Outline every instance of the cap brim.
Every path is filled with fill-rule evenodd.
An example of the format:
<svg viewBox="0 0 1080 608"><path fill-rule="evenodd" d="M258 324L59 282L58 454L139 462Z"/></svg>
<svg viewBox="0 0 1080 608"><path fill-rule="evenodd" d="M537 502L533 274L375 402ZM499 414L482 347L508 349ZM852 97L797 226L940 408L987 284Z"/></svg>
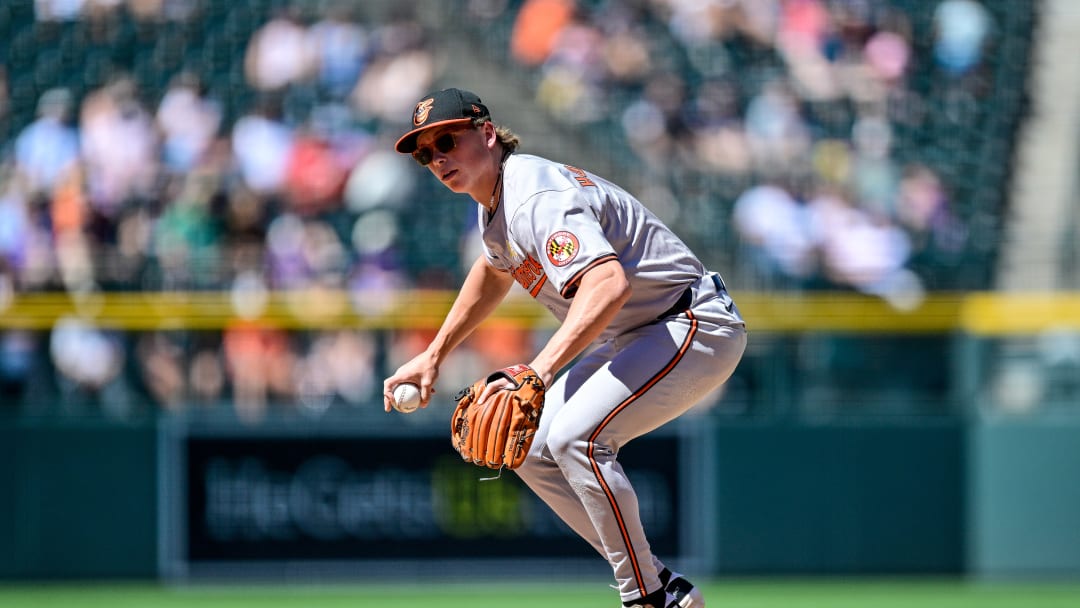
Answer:
<svg viewBox="0 0 1080 608"><path fill-rule="evenodd" d="M431 123L408 132L401 137L395 144L395 150L404 154L410 154L417 149L416 140L419 134L423 131L442 126L460 124L472 124L473 118L460 118Z"/></svg>

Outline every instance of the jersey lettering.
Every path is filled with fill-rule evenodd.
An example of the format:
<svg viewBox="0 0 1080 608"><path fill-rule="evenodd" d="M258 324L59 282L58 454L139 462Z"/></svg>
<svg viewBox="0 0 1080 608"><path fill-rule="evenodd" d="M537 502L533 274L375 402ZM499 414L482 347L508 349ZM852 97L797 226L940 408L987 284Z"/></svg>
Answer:
<svg viewBox="0 0 1080 608"><path fill-rule="evenodd" d="M574 175L576 181L583 187L595 186L595 183L591 181L582 169L568 165L563 166Z"/></svg>
<svg viewBox="0 0 1080 608"><path fill-rule="evenodd" d="M542 278L544 274L542 265L529 254L522 263L511 269L511 273L514 278L521 286L527 290L534 284L538 278Z"/></svg>

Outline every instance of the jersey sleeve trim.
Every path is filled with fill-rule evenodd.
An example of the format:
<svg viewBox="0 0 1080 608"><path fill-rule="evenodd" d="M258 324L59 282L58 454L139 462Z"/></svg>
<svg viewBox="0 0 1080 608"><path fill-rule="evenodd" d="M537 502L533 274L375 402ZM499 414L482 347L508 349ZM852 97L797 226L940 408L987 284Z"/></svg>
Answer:
<svg viewBox="0 0 1080 608"><path fill-rule="evenodd" d="M599 265L609 261L618 259L614 252L600 257L594 260L576 273L567 281L560 294L563 298L568 299L574 296L577 290L579 282L586 272Z"/></svg>

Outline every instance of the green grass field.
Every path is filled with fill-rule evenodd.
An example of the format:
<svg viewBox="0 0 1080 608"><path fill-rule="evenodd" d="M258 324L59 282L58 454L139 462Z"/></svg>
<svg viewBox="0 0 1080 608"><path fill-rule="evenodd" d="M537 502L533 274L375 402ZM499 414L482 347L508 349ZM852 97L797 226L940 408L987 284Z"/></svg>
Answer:
<svg viewBox="0 0 1080 608"><path fill-rule="evenodd" d="M142 584L14 584L0 585L0 606L7 608L379 608L619 608L618 596L602 584L528 582L498 582L483 586L472 584L420 584L409 582L398 585L194 586L157 586ZM855 581L833 580L798 581L765 579L752 581L714 581L703 585L710 608L1080 608L1080 584L1018 583L999 584L917 580Z"/></svg>

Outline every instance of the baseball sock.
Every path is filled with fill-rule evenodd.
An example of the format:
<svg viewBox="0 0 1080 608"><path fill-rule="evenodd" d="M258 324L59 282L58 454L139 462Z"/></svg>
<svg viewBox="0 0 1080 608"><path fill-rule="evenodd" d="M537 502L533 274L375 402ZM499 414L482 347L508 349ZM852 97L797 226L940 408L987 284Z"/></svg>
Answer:
<svg viewBox="0 0 1080 608"><path fill-rule="evenodd" d="M654 608L664 608L666 600L666 593L663 587L639 599L626 602L622 604L627 607L640 606L650 606Z"/></svg>

